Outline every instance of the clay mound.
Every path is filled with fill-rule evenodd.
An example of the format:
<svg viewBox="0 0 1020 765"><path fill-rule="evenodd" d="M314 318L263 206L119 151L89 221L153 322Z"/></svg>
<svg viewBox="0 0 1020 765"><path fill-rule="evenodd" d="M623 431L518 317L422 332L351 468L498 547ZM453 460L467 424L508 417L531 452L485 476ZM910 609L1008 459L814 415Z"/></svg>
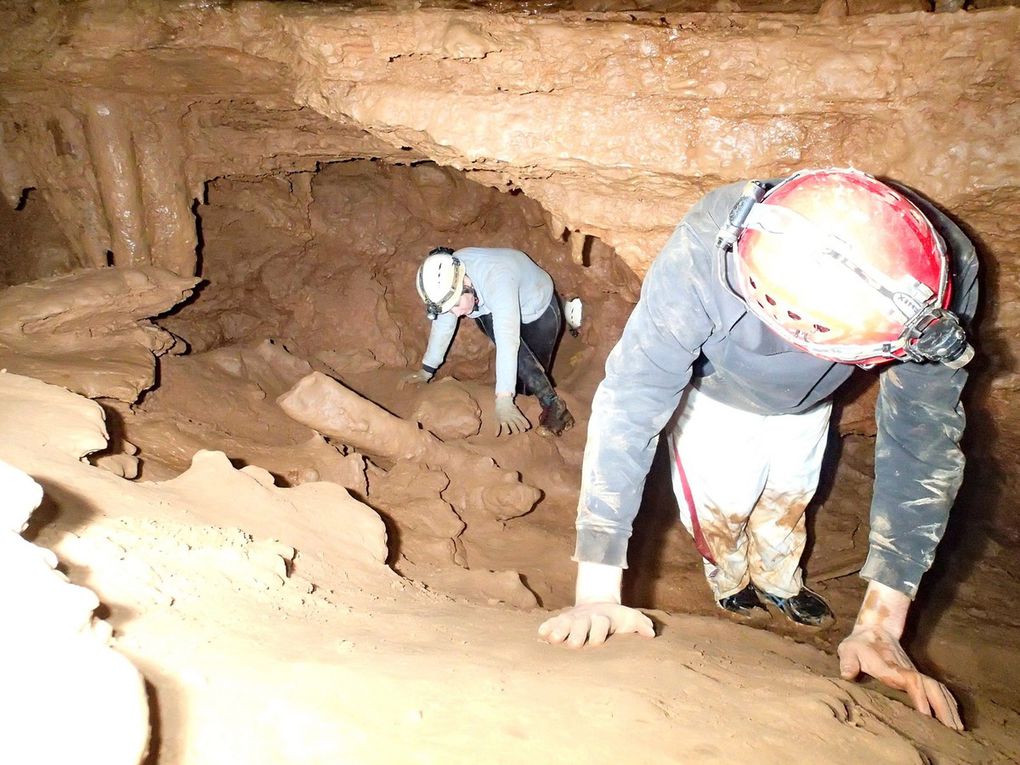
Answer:
<svg viewBox="0 0 1020 765"><path fill-rule="evenodd" d="M958 762L994 761L996 754L974 739L956 735L899 703L831 677L832 658L771 634L708 619L658 615L660 637L650 641L621 636L600 650L572 652L538 642L534 631L542 616L510 608L474 606L426 590L398 577L382 564L384 538L379 517L332 484L310 483L291 489L277 488L261 468L233 469L222 453L199 452L185 475L162 483L133 483L80 461L81 452L102 447L102 412L94 402L34 380L4 373L0 378L0 453L36 477L47 493L35 540L56 550L73 581L88 585L109 610L118 648L132 659L152 686L160 724L155 763L392 763L414 753L414 761L529 763L547 761L610 763L644 761L789 763L791 754L809 763L922 763L932 750ZM47 680L65 703L52 709L51 730L62 730L86 704L65 691L73 675L62 670ZM2 761L26 761L18 752L0 751Z"/></svg>
<svg viewBox="0 0 1020 765"><path fill-rule="evenodd" d="M93 615L100 602L93 591L72 584L57 568L58 560L51 551L32 544L20 536L30 516L43 500L43 489L25 473L0 460L0 610L8 626L0 637L0 675L4 677L1 705L5 733L0 741L0 760L5 762L34 763L76 762L85 764L134 765L145 754L149 739L149 710L142 678L130 662L109 647L110 625Z"/></svg>

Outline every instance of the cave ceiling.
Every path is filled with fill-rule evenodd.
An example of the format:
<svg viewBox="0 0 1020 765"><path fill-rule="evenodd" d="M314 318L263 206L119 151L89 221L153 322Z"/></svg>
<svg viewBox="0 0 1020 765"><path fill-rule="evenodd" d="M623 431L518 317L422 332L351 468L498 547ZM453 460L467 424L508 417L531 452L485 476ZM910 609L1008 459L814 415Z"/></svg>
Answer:
<svg viewBox="0 0 1020 765"><path fill-rule="evenodd" d="M763 12L676 12L692 5L634 3L634 11L611 11L599 3L395 3L387 5L294 3L3 3L1 188L13 205L29 187L40 190L86 265L157 263L179 273L192 271L194 241L191 207L209 179L310 169L323 161L368 157L405 163L429 158L501 189L519 188L540 202L567 231L600 237L641 274L681 214L701 193L723 181L778 175L810 165L851 165L916 186L946 208L1014 184L1020 162L1020 136L1005 127L1019 121L1020 70L1014 54L1020 15L1014 6L953 13L847 13L790 4Z"/></svg>

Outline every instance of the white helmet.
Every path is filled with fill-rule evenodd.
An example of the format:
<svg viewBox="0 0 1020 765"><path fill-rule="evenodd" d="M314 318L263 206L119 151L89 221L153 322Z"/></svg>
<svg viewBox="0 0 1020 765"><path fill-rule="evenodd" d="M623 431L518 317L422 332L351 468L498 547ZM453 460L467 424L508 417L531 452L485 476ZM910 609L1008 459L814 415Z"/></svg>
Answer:
<svg viewBox="0 0 1020 765"><path fill-rule="evenodd" d="M444 247L438 247L431 250L417 272L416 285L419 294L426 307L428 318L434 320L440 314L452 309L460 300L463 290L465 268L459 259L454 256L451 249Z"/></svg>

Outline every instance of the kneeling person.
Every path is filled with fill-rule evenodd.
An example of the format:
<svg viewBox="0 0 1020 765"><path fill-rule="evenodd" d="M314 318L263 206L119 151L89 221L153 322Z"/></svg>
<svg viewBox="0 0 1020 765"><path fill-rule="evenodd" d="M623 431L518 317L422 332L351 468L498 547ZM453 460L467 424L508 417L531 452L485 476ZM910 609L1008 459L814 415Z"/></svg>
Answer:
<svg viewBox="0 0 1020 765"><path fill-rule="evenodd" d="M537 396L542 408L539 433L558 436L574 424L574 419L552 385L548 375L555 347L563 327L562 308L551 277L523 252L514 249L471 247L454 250L438 246L430 252L418 270L415 286L433 323L421 370L404 377L404 383L422 383L430 381L446 356L460 317L472 318L496 345L496 367L495 408L500 433L523 432L532 426L513 401L516 392Z"/></svg>

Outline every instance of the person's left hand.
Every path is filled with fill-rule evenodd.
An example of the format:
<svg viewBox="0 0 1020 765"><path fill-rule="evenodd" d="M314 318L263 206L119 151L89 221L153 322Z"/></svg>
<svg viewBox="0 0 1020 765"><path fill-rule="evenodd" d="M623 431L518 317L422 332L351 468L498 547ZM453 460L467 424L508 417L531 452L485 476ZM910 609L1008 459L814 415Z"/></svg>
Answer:
<svg viewBox="0 0 1020 765"><path fill-rule="evenodd" d="M964 729L955 698L944 684L918 671L895 637L880 625L857 624L850 635L842 641L838 648L840 672L844 680L854 680L861 672L874 677L889 687L906 692L917 710L924 715L935 717L946 726L958 731Z"/></svg>
<svg viewBox="0 0 1020 765"><path fill-rule="evenodd" d="M401 377L398 383L398 389L402 390L409 386L414 386L427 384L432 378L434 374L422 368Z"/></svg>

